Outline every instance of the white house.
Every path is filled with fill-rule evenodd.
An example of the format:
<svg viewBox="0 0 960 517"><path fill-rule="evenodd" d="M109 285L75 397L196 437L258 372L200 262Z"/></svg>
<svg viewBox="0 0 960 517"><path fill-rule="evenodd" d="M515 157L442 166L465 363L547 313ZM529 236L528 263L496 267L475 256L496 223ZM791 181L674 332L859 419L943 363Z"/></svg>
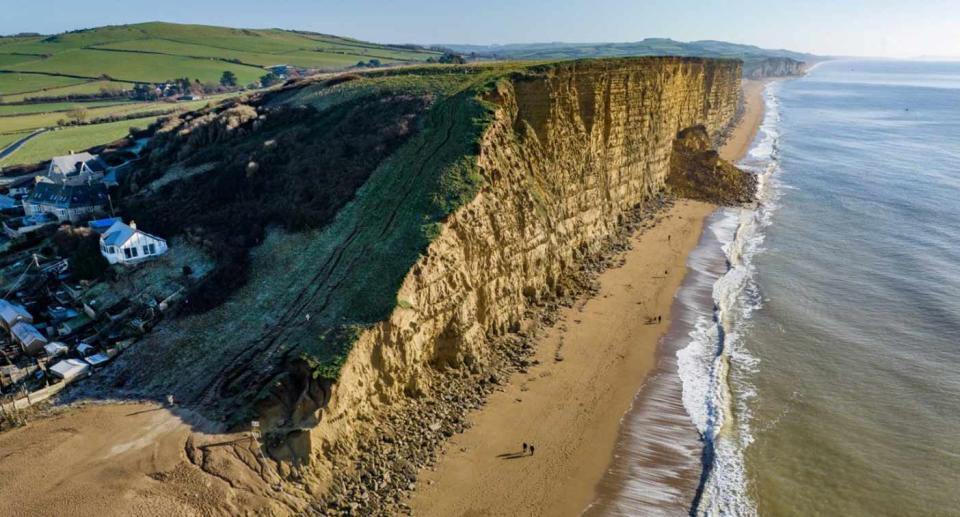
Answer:
<svg viewBox="0 0 960 517"><path fill-rule="evenodd" d="M122 263L121 264L137 262L164 254L168 248L166 241L161 238L148 234L137 229L135 222L131 222L129 226L121 221L117 221L105 232L100 237L101 254L112 264Z"/></svg>
<svg viewBox="0 0 960 517"><path fill-rule="evenodd" d="M104 176L108 168L106 164L99 156L85 152L81 152L52 158L45 175L38 178L38 181L44 181L58 183L69 183L80 184L98 180Z"/></svg>

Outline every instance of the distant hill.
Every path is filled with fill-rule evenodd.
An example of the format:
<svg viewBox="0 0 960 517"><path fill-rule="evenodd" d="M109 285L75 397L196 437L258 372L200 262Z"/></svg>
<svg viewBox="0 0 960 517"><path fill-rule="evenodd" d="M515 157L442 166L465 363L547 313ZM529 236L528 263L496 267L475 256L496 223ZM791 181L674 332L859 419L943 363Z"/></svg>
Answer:
<svg viewBox="0 0 960 517"><path fill-rule="evenodd" d="M495 45L472 45L446 44L440 46L481 59L554 60L605 57L654 56L672 55L683 56L734 58L744 60L744 76L755 77L774 75L799 72L800 63L810 63L824 59L816 55L780 49L764 49L756 46L709 40L682 42L664 38L649 38L637 42L615 43L566 43L562 42Z"/></svg>
<svg viewBox="0 0 960 517"><path fill-rule="evenodd" d="M424 62L443 54L414 46L381 45L342 37L306 32L275 29L257 30L153 22L79 30L55 35L22 34L0 38L0 150L23 140L24 144L0 158L0 167L31 166L68 151L106 144L124 137L131 127L145 128L159 116L202 107L258 83L273 65L287 65L282 71L289 77L291 67L301 72L341 70L358 65L373 66ZM131 94L136 83L162 83L186 77L192 91L203 88L203 100L172 102L183 93L180 89L160 100ZM220 89L220 77L228 70L237 78L235 87ZM67 124L72 127L32 136L35 131L59 128Z"/></svg>
<svg viewBox="0 0 960 517"><path fill-rule="evenodd" d="M242 85L253 82L265 73L264 67L282 64L311 69L336 70L374 59L383 64L418 62L440 55L435 52L411 46L380 45L342 37L306 32L275 29L257 30L153 22L81 30L50 36L17 36L0 38L0 71L21 73L0 73L0 95L18 94L106 77L121 82L158 82L180 77L216 82L225 70L233 71Z"/></svg>

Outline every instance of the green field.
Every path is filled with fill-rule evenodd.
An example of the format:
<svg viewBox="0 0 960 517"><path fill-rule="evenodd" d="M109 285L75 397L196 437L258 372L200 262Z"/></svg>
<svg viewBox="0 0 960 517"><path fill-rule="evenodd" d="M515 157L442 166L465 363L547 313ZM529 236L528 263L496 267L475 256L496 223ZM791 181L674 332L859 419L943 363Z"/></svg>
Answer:
<svg viewBox="0 0 960 517"><path fill-rule="evenodd" d="M122 81L159 82L178 77L187 77L205 82L216 82L223 72L227 70L234 72L241 84L247 84L256 80L264 73L262 69L250 66L239 65L214 59L198 59L179 56L126 52L113 52L81 48L62 51L46 59L28 62L11 66L10 70L41 72L53 72L95 78L106 76Z"/></svg>
<svg viewBox="0 0 960 517"><path fill-rule="evenodd" d="M4 148L23 137L30 133L28 132L21 133L0 134L0 150L4 149Z"/></svg>
<svg viewBox="0 0 960 517"><path fill-rule="evenodd" d="M86 109L127 104L131 102L124 99L107 100L88 102L60 102L46 103L24 104L0 105L0 134L5 132L3 117L43 113L64 112L75 108L82 107Z"/></svg>
<svg viewBox="0 0 960 517"><path fill-rule="evenodd" d="M72 151L78 151L117 140L127 135L131 127L145 128L159 117L147 117L110 123L84 126L72 127L44 133L31 140L18 150L0 162L0 166L37 163L47 160L54 156L66 154ZM0 144L7 137L12 135L0 135Z"/></svg>
<svg viewBox="0 0 960 517"><path fill-rule="evenodd" d="M273 29L240 29L155 22L131 25L101 27L48 36L0 38L0 136L45 127L57 127L59 121L68 119L66 111L81 105L70 101L69 96L99 94L103 88L115 91L130 90L136 82L157 83L184 77L207 84L217 83L225 70L234 73L240 86L256 83L268 70L264 67L281 64L315 70L341 70L375 58L385 65L423 62L440 53L423 49L394 47L329 35ZM86 127L68 129L39 137L7 159L20 163L46 159L42 154L49 144L49 149L76 149L106 143L117 135L116 130ZM127 116L161 110L197 109L209 101L176 104L134 103L118 98L84 103L88 120L110 116ZM12 104L38 98L58 99L51 103ZM56 143L72 135L83 135L75 141L62 145Z"/></svg>
<svg viewBox="0 0 960 517"><path fill-rule="evenodd" d="M133 85L129 83L120 82L105 80L98 80L94 81L89 81L62 87L11 95L6 95L2 96L2 101L8 103L29 101L41 97L60 97L65 98L74 95L87 95L100 93L102 89L115 90L129 90ZM3 75L0 75L0 80L2 80Z"/></svg>
<svg viewBox="0 0 960 517"><path fill-rule="evenodd" d="M6 98L7 94L13 94L31 92L37 92L44 89L61 87L80 84L86 81L83 79L72 78L39 74L15 73L0 73L0 97Z"/></svg>
<svg viewBox="0 0 960 517"><path fill-rule="evenodd" d="M96 108L87 109L87 121L112 116L129 116L139 113L159 111L167 111L171 112L180 110L191 109L205 105L207 101L197 101L186 103L135 103L117 104ZM38 113L25 115L0 117L0 133L18 132L31 129L57 127L59 120L69 120L67 113L57 112L50 113Z"/></svg>

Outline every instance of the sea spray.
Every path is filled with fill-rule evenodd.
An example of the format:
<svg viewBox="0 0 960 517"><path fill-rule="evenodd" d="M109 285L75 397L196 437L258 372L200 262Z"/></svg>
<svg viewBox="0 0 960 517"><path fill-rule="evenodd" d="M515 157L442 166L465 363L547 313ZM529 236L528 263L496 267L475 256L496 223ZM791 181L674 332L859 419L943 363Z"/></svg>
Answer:
<svg viewBox="0 0 960 517"><path fill-rule="evenodd" d="M757 142L740 165L758 175L757 207L726 209L710 226L725 255L727 269L713 285L713 307L701 311L687 346L677 352L678 372L683 384L683 404L704 442L702 477L692 509L696 515L756 515L755 507L749 495L744 464L744 451L752 440L747 402L754 393L746 376L757 367L757 360L743 348L739 337L748 326L750 315L761 303L751 262L753 256L762 250L763 230L770 222L778 196L775 174L778 169L778 130L779 115L776 97L776 83L765 90L766 113Z"/></svg>

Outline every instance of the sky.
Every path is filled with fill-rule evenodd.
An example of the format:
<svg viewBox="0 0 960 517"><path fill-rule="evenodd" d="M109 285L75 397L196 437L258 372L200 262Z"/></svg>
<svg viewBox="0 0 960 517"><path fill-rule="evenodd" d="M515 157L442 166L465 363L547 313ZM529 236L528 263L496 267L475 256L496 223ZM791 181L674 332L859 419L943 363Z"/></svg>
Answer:
<svg viewBox="0 0 960 517"><path fill-rule="evenodd" d="M829 55L893 57L941 56L960 57L960 0L488 0L469 2L446 0L165 0L150 2L105 0L0 0L0 35L34 31L47 34L102 25L157 21L206 24L235 27L300 29L352 37L382 43L440 44L445 43L489 44L547 42L627 42L652 37L667 37L682 41L713 39Z"/></svg>

